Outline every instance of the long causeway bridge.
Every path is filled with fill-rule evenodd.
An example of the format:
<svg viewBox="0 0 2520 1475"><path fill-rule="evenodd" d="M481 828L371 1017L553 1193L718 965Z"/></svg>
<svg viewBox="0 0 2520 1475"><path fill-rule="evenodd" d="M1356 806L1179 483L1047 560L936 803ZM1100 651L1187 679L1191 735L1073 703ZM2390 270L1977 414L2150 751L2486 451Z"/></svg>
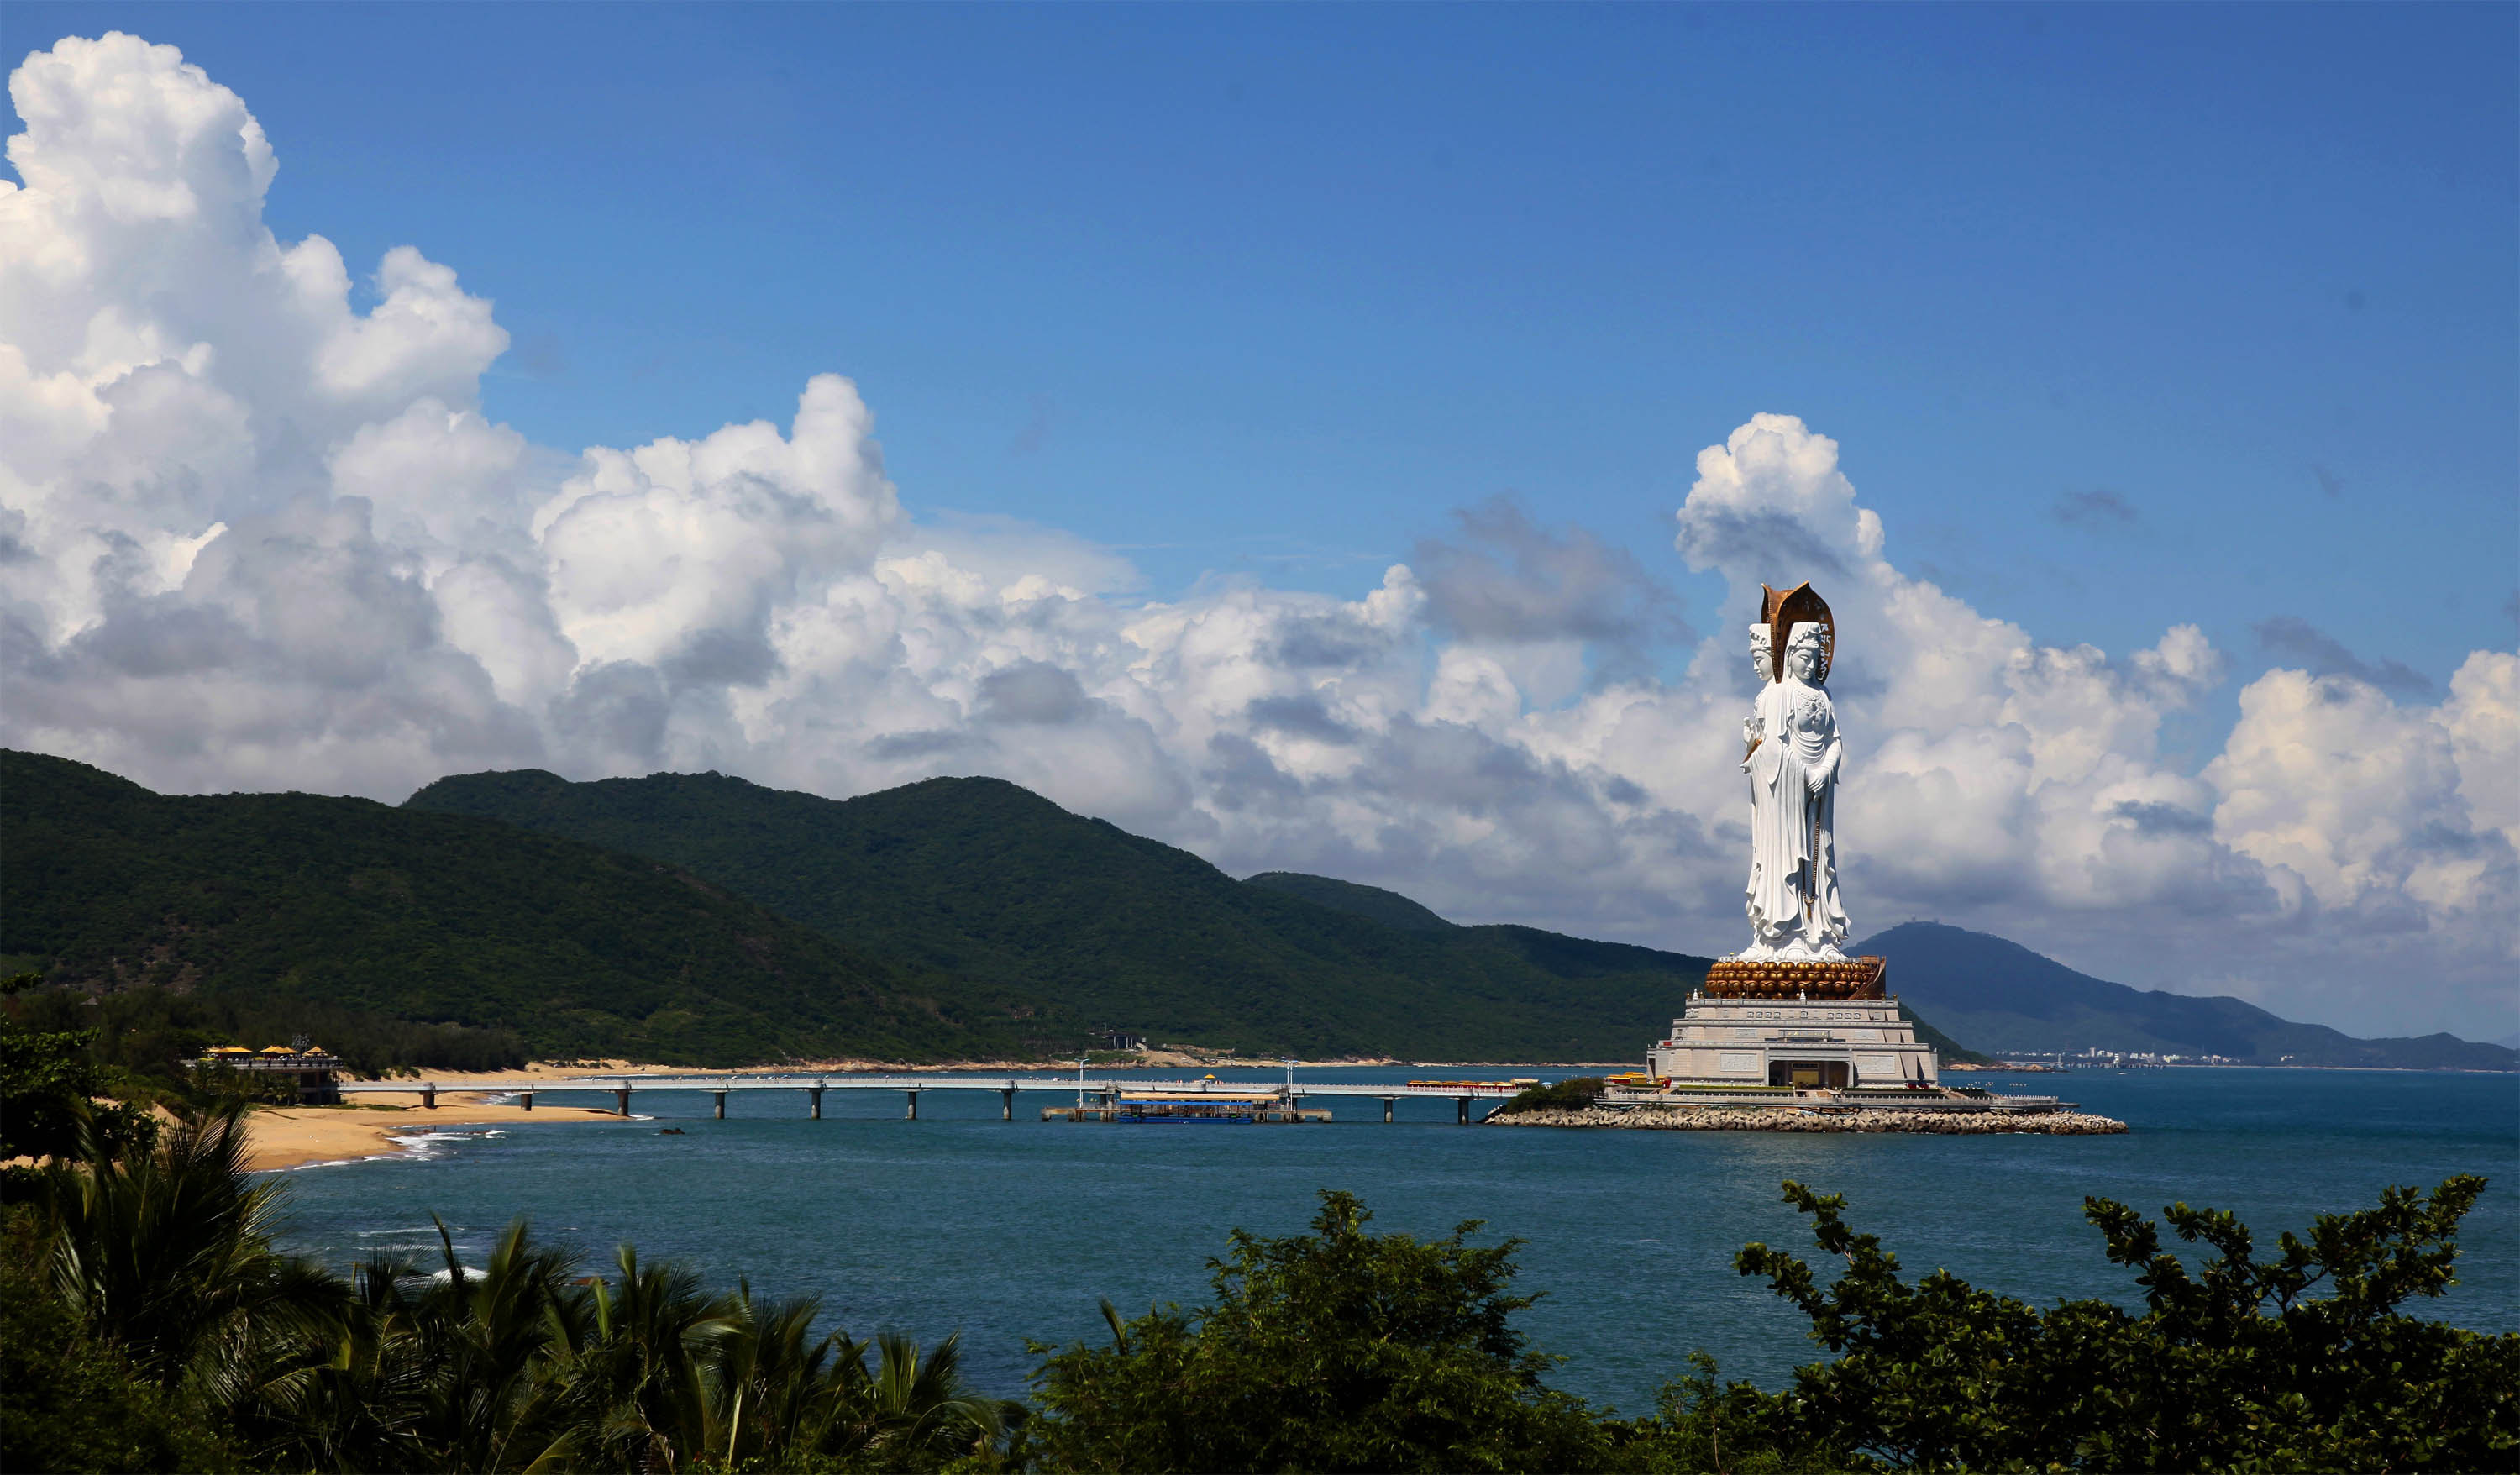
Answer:
<svg viewBox="0 0 2520 1475"><path fill-rule="evenodd" d="M770 1072L597 1074L562 1079L368 1082L344 1082L337 1088L342 1094L419 1095L425 1107L435 1108L439 1094L514 1095L529 1111L538 1094L611 1092L617 1115L627 1117L633 1091L711 1092L717 1118L724 1119L729 1091L782 1091L802 1093L811 1118L821 1120L826 1091L897 1091L904 1094L906 1118L918 1120L920 1094L931 1091L995 1091L1001 1095L1002 1119L1012 1121L1017 1092L1086 1095L1115 1089L1170 1095L1249 1094L1258 1089L1284 1093L1295 1101L1311 1096L1380 1097L1385 1122L1392 1121L1394 1101L1405 1098L1453 1099L1459 1124L1470 1124L1472 1101L1509 1097L1535 1083L1528 1079L1506 1082L1442 1081L1407 1084L1295 1083L1290 1070L1284 1083L1104 1076L794 1073Z"/></svg>

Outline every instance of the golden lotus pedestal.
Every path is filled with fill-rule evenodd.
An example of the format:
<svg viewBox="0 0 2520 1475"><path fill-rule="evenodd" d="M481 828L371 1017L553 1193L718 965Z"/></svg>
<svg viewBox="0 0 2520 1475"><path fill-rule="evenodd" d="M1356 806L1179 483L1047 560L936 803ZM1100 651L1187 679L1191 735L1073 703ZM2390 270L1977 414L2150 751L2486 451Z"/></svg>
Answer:
<svg viewBox="0 0 2520 1475"><path fill-rule="evenodd" d="M1703 990L1707 996L1742 999L1878 1000L1886 998L1882 984L1887 960L1875 955L1840 961L1723 960L1711 964Z"/></svg>

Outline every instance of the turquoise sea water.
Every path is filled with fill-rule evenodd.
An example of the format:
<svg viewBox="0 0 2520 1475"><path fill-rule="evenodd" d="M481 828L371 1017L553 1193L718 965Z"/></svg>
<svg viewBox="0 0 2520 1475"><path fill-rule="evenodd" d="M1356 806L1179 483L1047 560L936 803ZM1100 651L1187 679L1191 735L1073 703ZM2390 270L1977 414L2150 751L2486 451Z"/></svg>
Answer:
<svg viewBox="0 0 2520 1475"><path fill-rule="evenodd" d="M818 1293L830 1322L862 1337L887 1326L929 1340L963 1330L971 1373L991 1391L1016 1395L1033 1363L1022 1341L1102 1338L1099 1297L1132 1315L1160 1300L1199 1305L1228 1229L1300 1231L1324 1186L1357 1191L1384 1229L1435 1234L1472 1217L1524 1241L1522 1286L1548 1295L1522 1321L1540 1348L1569 1355L1557 1385L1640 1412L1694 1348L1769 1387L1817 1353L1800 1319L1730 1265L1735 1249L1755 1238L1809 1253L1808 1234L1778 1193L1785 1178L1848 1195L1853 1225L1879 1234L1912 1274L1944 1266L1986 1288L2040 1302L2092 1295L2134 1299L2080 1212L2086 1193L2118 1197L2152 1215L2173 1199L2237 1211L2265 1246L2317 1212L2367 1206L2386 1184L2430 1185L2458 1171L2496 1180L2462 1230L2461 1283L2425 1311L2478 1330L2520 1330L2520 1076L2192 1069L1994 1078L1998 1091L2060 1095L2133 1126L2122 1138L1907 1137L1459 1128L1450 1101L1401 1101L1399 1123L1382 1125L1378 1100L1321 1098L1340 1119L1325 1126L1131 1127L1027 1121L1055 1096L1020 1095L1015 1124L1001 1123L995 1094L928 1092L912 1123L897 1093L829 1093L824 1121L807 1121L801 1092L735 1093L723 1123L703 1094L639 1093L632 1109L659 1121L449 1129L423 1144L427 1155L291 1171L292 1246L340 1262L377 1249L434 1247L433 1210L470 1260L516 1215L604 1263L616 1242L695 1264L713 1285L747 1276L758 1294ZM1304 1080L1397 1081L1427 1070L1323 1070Z"/></svg>

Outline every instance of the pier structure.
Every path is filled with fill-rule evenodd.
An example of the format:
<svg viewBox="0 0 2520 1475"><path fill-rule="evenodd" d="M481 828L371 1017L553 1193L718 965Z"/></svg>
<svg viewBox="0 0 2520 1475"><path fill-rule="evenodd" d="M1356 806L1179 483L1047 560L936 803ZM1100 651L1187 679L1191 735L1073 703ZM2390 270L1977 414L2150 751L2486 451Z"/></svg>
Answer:
<svg viewBox="0 0 2520 1475"><path fill-rule="evenodd" d="M343 1095L419 1094L424 1107L435 1108L440 1093L515 1095L529 1110L536 1095L566 1092L610 1095L615 1115L629 1117L634 1091L708 1093L716 1119L724 1119L729 1092L791 1092L803 1095L810 1119L821 1120L826 1091L900 1092L906 1120L918 1121L921 1094L943 1091L992 1092L1000 1095L1001 1121L1013 1122L1017 1093L1056 1094L1074 1097L1068 1116L1106 1095L1189 1100L1267 1095L1282 1100L1290 1120L1326 1120L1327 1110L1306 1110L1308 1097L1359 1097L1381 1100L1383 1122L1393 1122L1395 1102L1405 1099L1452 1100L1456 1124L1468 1125L1485 1115L1473 1109L1480 1102L1498 1103L1540 1082L1530 1078L1491 1082L1334 1083L1297 1082L1290 1065L1283 1083L1086 1075L860 1074L773 1072L689 1072L597 1075L565 1079L342 1082L337 1089Z"/></svg>

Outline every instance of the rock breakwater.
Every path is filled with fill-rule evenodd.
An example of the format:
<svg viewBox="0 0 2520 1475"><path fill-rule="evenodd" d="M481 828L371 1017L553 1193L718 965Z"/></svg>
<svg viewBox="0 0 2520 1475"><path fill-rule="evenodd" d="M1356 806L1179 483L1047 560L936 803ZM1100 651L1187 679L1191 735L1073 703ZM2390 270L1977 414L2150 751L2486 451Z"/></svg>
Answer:
<svg viewBox="0 0 2520 1475"><path fill-rule="evenodd" d="M2129 1131L2125 1122L2082 1112L1910 1111L1874 1109L1813 1111L1806 1109L1663 1106L1589 1107L1577 1109L1553 1108L1496 1115L1485 1119L1486 1125L1703 1131L1746 1131L1838 1133L2114 1135Z"/></svg>

